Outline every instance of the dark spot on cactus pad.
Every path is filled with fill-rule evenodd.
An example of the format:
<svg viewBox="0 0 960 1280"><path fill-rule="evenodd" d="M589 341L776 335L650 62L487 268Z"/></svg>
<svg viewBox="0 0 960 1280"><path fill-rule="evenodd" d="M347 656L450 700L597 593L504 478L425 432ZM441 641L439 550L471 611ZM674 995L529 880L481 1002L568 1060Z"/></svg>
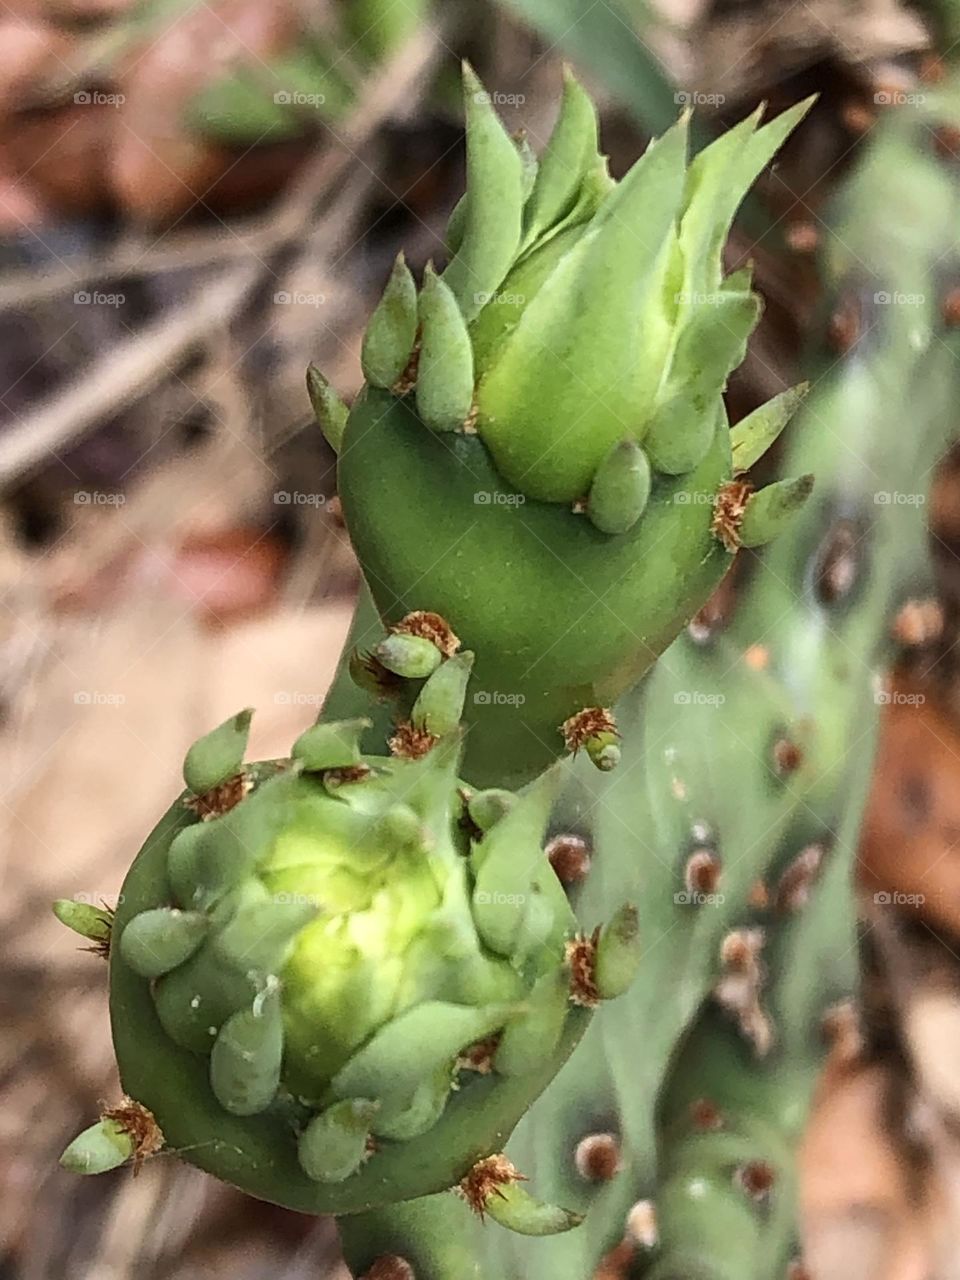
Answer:
<svg viewBox="0 0 960 1280"><path fill-rule="evenodd" d="M460 648L460 641L446 620L438 613L423 610L411 612L390 628L396 634L406 634L428 640L435 645L445 657L452 657Z"/></svg>
<svg viewBox="0 0 960 1280"><path fill-rule="evenodd" d="M574 834L565 833L552 836L545 848L545 853L559 881L566 887L571 887L583 882L590 870L592 859L591 846L585 838Z"/></svg>
<svg viewBox="0 0 960 1280"><path fill-rule="evenodd" d="M133 1157L133 1169L135 1176L145 1160L160 1151L164 1144L164 1136L152 1112L138 1102L125 1095L118 1105L104 1110L100 1119L112 1121L132 1139L134 1146Z"/></svg>
<svg viewBox="0 0 960 1280"><path fill-rule="evenodd" d="M932 138L934 150L937 156L943 159L954 161L960 158L960 128L954 125L941 125L933 131Z"/></svg>
<svg viewBox="0 0 960 1280"><path fill-rule="evenodd" d="M596 1133L585 1136L577 1145L574 1160L576 1169L580 1176L590 1182L610 1181L619 1171L621 1167L619 1141L613 1133Z"/></svg>
<svg viewBox="0 0 960 1280"><path fill-rule="evenodd" d="M717 1105L708 1098L699 1098L690 1105L690 1119L695 1130L702 1132L710 1132L722 1129L724 1125L723 1115Z"/></svg>
<svg viewBox="0 0 960 1280"><path fill-rule="evenodd" d="M722 863L718 856L710 849L702 848L696 850L688 857L684 870L684 883L688 894L712 895L717 891L722 873Z"/></svg>
<svg viewBox="0 0 960 1280"><path fill-rule="evenodd" d="M932 819L933 805L928 779L923 774L907 773L899 779L899 788L904 816L908 823L915 828L922 828Z"/></svg>
<svg viewBox="0 0 960 1280"><path fill-rule="evenodd" d="M457 1067L462 1070L470 1071L482 1075L489 1075L493 1070L493 1060L501 1039L501 1034L497 1033L475 1043L469 1046L458 1058Z"/></svg>
<svg viewBox="0 0 960 1280"><path fill-rule="evenodd" d="M349 661L349 669L351 677L355 684L373 694L380 701L397 698L403 692L404 680L390 671L370 652L364 653L355 650Z"/></svg>
<svg viewBox="0 0 960 1280"><path fill-rule="evenodd" d="M813 1280L812 1274L805 1265L802 1260L796 1259L789 1263L786 1276L786 1280Z"/></svg>
<svg viewBox="0 0 960 1280"><path fill-rule="evenodd" d="M946 292L941 302L941 316L945 325L949 328L954 328L960 326L960 285L951 288Z"/></svg>
<svg viewBox="0 0 960 1280"><path fill-rule="evenodd" d="M817 224L809 220L797 220L787 225L785 239L788 247L796 253L806 254L813 253L817 248L820 242L820 232Z"/></svg>
<svg viewBox="0 0 960 1280"><path fill-rule="evenodd" d="M797 771L803 762L803 754L801 749L796 743L786 736L780 736L775 740L772 750L773 763L776 774L780 777L787 777Z"/></svg>
<svg viewBox="0 0 960 1280"><path fill-rule="evenodd" d="M813 573L814 589L819 601L824 604L833 604L848 597L856 584L860 574L862 559L859 547L860 531L852 520L840 518L831 527L818 550Z"/></svg>
<svg viewBox="0 0 960 1280"><path fill-rule="evenodd" d="M491 1197L500 1193L500 1188L515 1182L527 1181L504 1154L495 1154L477 1162L461 1181L458 1188L460 1194L470 1207L483 1219Z"/></svg>
<svg viewBox="0 0 960 1280"><path fill-rule="evenodd" d="M733 553L740 547L740 529L747 503L753 492L753 487L748 481L734 480L722 486L718 492L715 499L711 531L717 537L728 552Z"/></svg>
<svg viewBox="0 0 960 1280"><path fill-rule="evenodd" d="M240 772L202 795L187 797L184 802L185 806L194 812L204 821L223 815L238 805L254 786L253 778L248 773Z"/></svg>
<svg viewBox="0 0 960 1280"><path fill-rule="evenodd" d="M765 882L761 879L757 879L753 884L750 889L747 900L748 905L755 910L762 911L767 909L770 904L770 898L769 891Z"/></svg>
<svg viewBox="0 0 960 1280"><path fill-rule="evenodd" d="M580 934L566 944L566 958L570 973L570 998L574 1004L588 1008L596 1007L599 1003L600 997L596 982L596 952L601 930L599 925L591 936Z"/></svg>
<svg viewBox="0 0 960 1280"><path fill-rule="evenodd" d="M408 1261L396 1255L384 1255L376 1260L368 1271L364 1273L360 1280L416 1280L414 1269Z"/></svg>
<svg viewBox="0 0 960 1280"><path fill-rule="evenodd" d="M603 1257L593 1276L593 1280L628 1280L629 1269L635 1257L635 1248L633 1242L628 1239L624 1240Z"/></svg>
<svg viewBox="0 0 960 1280"><path fill-rule="evenodd" d="M765 936L763 929L754 927L732 931L725 936L721 945L721 974L714 988L714 997L721 1006L734 1016L742 1032L751 1042L760 1058L768 1053L773 1043L773 1026L760 1001L765 975L761 959Z"/></svg>
<svg viewBox="0 0 960 1280"><path fill-rule="evenodd" d="M436 744L437 738L428 732L417 728L408 720L398 723L388 743L391 753L398 758L412 760L422 759Z"/></svg>
<svg viewBox="0 0 960 1280"><path fill-rule="evenodd" d="M776 889L775 902L776 910L783 914L789 914L800 910L807 905L812 888L818 876L826 850L822 845L814 843L802 850L785 869L781 876Z"/></svg>
<svg viewBox="0 0 960 1280"><path fill-rule="evenodd" d="M776 1170L768 1161L756 1160L745 1163L737 1168L734 1176L735 1184L741 1188L749 1198L758 1203L763 1203L768 1199L776 1183Z"/></svg>
<svg viewBox="0 0 960 1280"><path fill-rule="evenodd" d="M605 760L606 753L612 748L619 759L619 752L615 745L620 736L614 716L608 708L591 707L583 709L564 721L561 730L567 750L575 755L580 749L585 749L593 762L602 770L613 766Z"/></svg>
<svg viewBox="0 0 960 1280"><path fill-rule="evenodd" d="M861 337L863 326L861 306L858 297L851 293L840 298L828 322L826 329L826 338L828 347L837 354L845 354L853 348Z"/></svg>

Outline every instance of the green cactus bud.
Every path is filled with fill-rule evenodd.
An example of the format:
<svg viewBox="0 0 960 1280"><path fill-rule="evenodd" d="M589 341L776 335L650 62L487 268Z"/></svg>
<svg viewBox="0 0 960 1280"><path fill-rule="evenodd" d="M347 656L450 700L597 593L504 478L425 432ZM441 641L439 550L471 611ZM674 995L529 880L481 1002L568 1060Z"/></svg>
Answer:
<svg viewBox="0 0 960 1280"><path fill-rule="evenodd" d="M238 1011L225 1022L214 1042L210 1058L210 1084L216 1099L228 1113L239 1116L251 1116L263 1112L273 1102L280 1084L283 1041L282 1018L277 983L275 979L254 1000L250 1008Z"/></svg>
<svg viewBox="0 0 960 1280"><path fill-rule="evenodd" d="M291 750L291 757L301 762L306 771L346 768L359 764L361 760L359 741L363 732L371 727L372 722L364 718L344 721L320 723L305 731L296 741Z"/></svg>
<svg viewBox="0 0 960 1280"><path fill-rule="evenodd" d="M253 710L247 709L233 716L191 746L184 761L183 774L187 787L197 795L202 795L224 782L240 770L247 745Z"/></svg>
<svg viewBox="0 0 960 1280"><path fill-rule="evenodd" d="M124 884L117 926L121 940L111 959L113 1030L124 1087L155 1114L172 1149L255 1194L310 1212L345 1212L454 1187L482 1153L496 1150L582 1034L588 1015L568 1003L548 1008L547 993L565 981L565 939L573 923L565 895L540 846L556 782L521 796L478 842L463 821L459 733L448 733L420 760L361 756L333 794L327 788L330 772L302 766L346 757L326 751L346 745L353 760L360 721L312 729L298 741L299 760L248 765L249 786L227 812L195 822L181 800L148 841ZM525 870L522 918L513 923L516 963L487 943L474 892L479 873L489 878L510 859ZM457 1075L457 1063L470 1047L508 1029L505 1073ZM453 671L460 701L472 655L455 652L432 675ZM175 957L167 937L187 920L197 932ZM449 693L429 710L447 722ZM149 948L155 936L169 948L160 962ZM171 883L182 909L167 906Z"/></svg>
<svg viewBox="0 0 960 1280"><path fill-rule="evenodd" d="M106 908L97 908L90 904L77 901L73 899L60 899L54 903L52 909L58 920L79 935L95 943L108 944L112 933L113 912Z"/></svg>
<svg viewBox="0 0 960 1280"><path fill-rule="evenodd" d="M467 327L456 298L444 279L437 276L432 266L428 263L420 300L421 346L416 385L416 405L423 422L432 430L446 432L462 428L472 408L474 391L474 367L473 352Z"/></svg>
<svg viewBox="0 0 960 1280"><path fill-rule="evenodd" d="M324 1183L339 1183L355 1173L366 1157L370 1135L370 1125L378 1110L378 1103L367 1099L349 1099L334 1104L310 1121L299 1140L298 1157L303 1170L309 1179Z"/></svg>
<svg viewBox="0 0 960 1280"><path fill-rule="evenodd" d="M600 464L592 482L587 510L592 523L601 531L608 534L620 534L628 532L641 517L649 496L652 479L650 465L642 448L632 440L624 440L615 445Z"/></svg>
<svg viewBox="0 0 960 1280"><path fill-rule="evenodd" d="M125 1164L134 1155L135 1145L133 1138L114 1120L104 1119L86 1129L69 1144L60 1157L60 1164L70 1172L86 1175L106 1172Z"/></svg>
<svg viewBox="0 0 960 1280"><path fill-rule="evenodd" d="M778 535L797 514L809 498L814 486L814 477L808 474L803 476L779 481L751 495L747 502L739 529L740 544L747 547L764 545Z"/></svg>
<svg viewBox="0 0 960 1280"><path fill-rule="evenodd" d="M685 119L654 143L619 183L611 181L597 149L596 112L568 73L560 116L524 202L524 164L471 77L467 78L468 193L450 221L456 256L440 282L428 271L419 300L423 339L415 400L368 385L350 412L338 474L344 517L386 625L414 610L440 612L477 655L476 685L492 695L469 705L468 772L473 784L523 786L561 750L556 728L582 707L608 705L639 678L713 592L730 563L713 530L712 498L733 479L732 444L721 394L760 312L747 269L723 278L722 249L736 206L810 104L804 104L761 126L755 114L688 161ZM590 752L604 769L616 763L617 743L606 740ZM413 574L424 547L436 543L449 551ZM596 626L596 601L604 602L604 626ZM523 204L520 237L514 213Z"/></svg>
<svg viewBox="0 0 960 1280"><path fill-rule="evenodd" d="M627 991L637 974L642 954L642 946L639 930L639 918L637 908L629 904L620 908L606 926L601 929L597 945L594 978L598 993L602 999L613 999Z"/></svg>
<svg viewBox="0 0 960 1280"><path fill-rule="evenodd" d="M558 121L544 151L532 190L524 207L521 253L552 230L574 208L583 181L596 159L598 144L598 123L595 106L569 69L565 66L563 97Z"/></svg>
<svg viewBox="0 0 960 1280"><path fill-rule="evenodd" d="M584 1216L538 1200L518 1184L526 1180L504 1155L496 1154L478 1162L460 1184L460 1194L481 1218L488 1216L500 1225L519 1234L533 1236L554 1235L574 1228L583 1221Z"/></svg>
<svg viewBox="0 0 960 1280"><path fill-rule="evenodd" d="M740 421L730 432L734 476L748 471L776 440L783 429L793 416L809 390L809 383L804 382L778 395Z"/></svg>
<svg viewBox="0 0 960 1280"><path fill-rule="evenodd" d="M467 806L470 819L481 832L486 832L516 804L517 797L512 792L498 788L494 788L473 793L469 798Z"/></svg>
<svg viewBox="0 0 960 1280"><path fill-rule="evenodd" d="M464 64L463 87L467 129L472 141L467 156L468 181L468 199L464 215L463 235L454 257L444 273L443 281L458 304L465 320L469 322L496 292L516 256L520 241L524 196L523 165L516 148L492 107L490 96L469 66Z"/></svg>
<svg viewBox="0 0 960 1280"><path fill-rule="evenodd" d="M209 927L208 918L203 914L171 908L159 908L139 914L125 927L120 939L120 946L125 962L142 977L153 978L166 973L182 964L199 948Z"/></svg>
<svg viewBox="0 0 960 1280"><path fill-rule="evenodd" d="M427 677L438 667L443 656L437 646L426 638L402 633L394 633L384 639L373 651L375 657L388 671L407 679L418 679Z"/></svg>
<svg viewBox="0 0 960 1280"><path fill-rule="evenodd" d="M496 1070L506 1076L522 1075L551 1058L561 1037L569 1002L569 985L567 973L561 971L546 974L538 980L527 999L525 1011L511 1019L505 1027L495 1054L494 1065Z"/></svg>
<svg viewBox="0 0 960 1280"><path fill-rule="evenodd" d="M417 728L435 737L441 737L453 732L458 725L463 713L467 687L473 666L474 656L471 651L462 651L440 665L427 680L419 693L411 714L411 720Z"/></svg>
<svg viewBox="0 0 960 1280"><path fill-rule="evenodd" d="M311 363L307 368L306 379L308 393L317 422L327 442L336 454L340 451L342 439L349 413L348 408L318 368Z"/></svg>
<svg viewBox="0 0 960 1280"><path fill-rule="evenodd" d="M415 281L402 253L396 259L383 296L371 318L363 340L361 355L361 364L364 376L370 384L385 389L391 389L406 369L415 343L418 321L417 292Z"/></svg>

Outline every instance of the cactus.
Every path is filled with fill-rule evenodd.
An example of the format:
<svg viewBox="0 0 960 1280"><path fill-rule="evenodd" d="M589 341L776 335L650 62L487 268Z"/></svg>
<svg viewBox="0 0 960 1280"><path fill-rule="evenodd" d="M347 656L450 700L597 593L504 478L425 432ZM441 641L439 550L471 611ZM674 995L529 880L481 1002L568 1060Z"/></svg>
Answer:
<svg viewBox="0 0 960 1280"><path fill-rule="evenodd" d="M307 378L318 419L336 450L347 522L368 583L325 714L278 761L244 764L249 713L232 718L189 750L186 788L135 859L115 918L59 903L58 916L110 954L112 1028L126 1099L67 1148L67 1167L95 1173L166 1147L251 1193L302 1210L340 1214L345 1253L358 1278L585 1280L614 1248L649 1280L759 1280L785 1273L794 1248L793 1153L824 1049L823 1026L855 987L850 868L867 776L886 621L909 594L924 547L916 497L946 438L956 355L937 308L938 269L956 212L955 180L921 136L958 110L951 90L884 124L845 190L826 273L848 307L855 301L865 336L818 379L792 431L786 478L757 491L744 477L797 409L803 389L786 392L728 431L720 393L758 314L745 274L721 279L720 248L741 196L805 108L760 127L753 116L687 163L682 120L615 186L598 158L594 107L569 75L559 120L538 169L505 132L467 70L468 194L450 220L451 263L417 283L399 259L362 345L367 386L349 412L316 369ZM728 626L694 616L733 561L790 525L744 584ZM882 301L919 296L912 310Z"/></svg>
<svg viewBox="0 0 960 1280"><path fill-rule="evenodd" d="M727 572L742 523L753 545L785 525L810 486L782 497L742 491L742 508L730 514L725 541L712 530L714 497L735 475L721 391L760 312L746 271L723 279L719 250L745 190L807 109L804 103L761 127L754 115L687 164L686 117L655 142L620 183L613 183L598 152L596 110L568 72L559 119L537 167L507 134L470 68L464 72L469 187L449 226L451 260L441 275L428 266L420 291L400 259L367 331L362 357L368 383L349 414L318 403L318 417L339 457L339 484L346 522L376 604L388 626L424 609L441 614L476 653L466 770L480 784L522 785L567 748L583 749L604 769L615 763L616 727L580 713L604 710L645 672ZM759 412L768 429L750 437L760 449L786 420L782 404Z"/></svg>

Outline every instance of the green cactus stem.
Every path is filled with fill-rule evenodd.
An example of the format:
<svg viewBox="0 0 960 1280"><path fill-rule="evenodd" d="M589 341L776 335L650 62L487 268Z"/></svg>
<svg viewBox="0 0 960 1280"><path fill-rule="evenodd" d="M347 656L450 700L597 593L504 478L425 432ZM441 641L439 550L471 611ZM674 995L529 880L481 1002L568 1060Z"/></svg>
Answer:
<svg viewBox="0 0 960 1280"><path fill-rule="evenodd" d="M477 656L465 771L477 785L522 785L564 750L560 726L583 708L607 705L641 676L718 584L730 561L710 531L714 496L733 476L732 444L720 395L759 313L746 273L723 278L719 249L742 196L807 109L804 103L761 128L755 115L688 163L685 120L654 143L620 183L610 181L598 150L596 110L574 78L567 74L560 117L539 165L509 137L469 67L464 71L468 188L448 231L453 257L441 275L428 266L416 306L420 341L414 340L413 283L406 266L396 265L365 342L367 383L342 430L336 417L327 436L340 452L339 483L346 523L386 625L415 609L444 616ZM616 742L584 744L601 769L617 763ZM782 426L789 404L782 397L774 415ZM760 538L759 512L749 529Z"/></svg>

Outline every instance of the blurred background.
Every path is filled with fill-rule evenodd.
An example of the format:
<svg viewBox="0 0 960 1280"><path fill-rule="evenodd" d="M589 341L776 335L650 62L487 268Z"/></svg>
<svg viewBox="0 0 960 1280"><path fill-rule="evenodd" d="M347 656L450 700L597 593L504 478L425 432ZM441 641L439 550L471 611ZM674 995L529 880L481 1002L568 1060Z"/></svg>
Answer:
<svg viewBox="0 0 960 1280"><path fill-rule="evenodd" d="M776 110L815 91L820 101L750 201L727 249L731 269L751 258L767 313L729 392L733 419L795 381L805 344L848 342L843 311L825 320L815 254L825 233L819 214L877 121L940 74L925 13L896 0L465 0L9 0L0 5L0 738L4 812L0 1072L0 1280L188 1280L197 1277L345 1280L332 1225L257 1204L162 1156L134 1179L124 1171L85 1181L59 1170L57 1154L102 1101L116 1098L101 960L78 952L48 911L55 896L111 903L137 846L178 787L178 763L191 740L240 706L255 705L253 758L278 755L316 715L346 632L358 572L337 512L333 459L311 421L302 373L313 359L348 397L358 389L360 331L401 245L416 270L443 253L442 227L462 188L463 151L458 59L473 60L507 122L541 148L558 108L561 60L570 58L602 105L605 143L615 175L688 104L708 137L768 99ZM888 705L860 863L867 1014L863 1035L828 1066L804 1155L804 1235L811 1280L956 1280L960 1272L960 685L955 657L960 599L960 459L945 459L927 509L940 593L897 619L905 658Z"/></svg>

